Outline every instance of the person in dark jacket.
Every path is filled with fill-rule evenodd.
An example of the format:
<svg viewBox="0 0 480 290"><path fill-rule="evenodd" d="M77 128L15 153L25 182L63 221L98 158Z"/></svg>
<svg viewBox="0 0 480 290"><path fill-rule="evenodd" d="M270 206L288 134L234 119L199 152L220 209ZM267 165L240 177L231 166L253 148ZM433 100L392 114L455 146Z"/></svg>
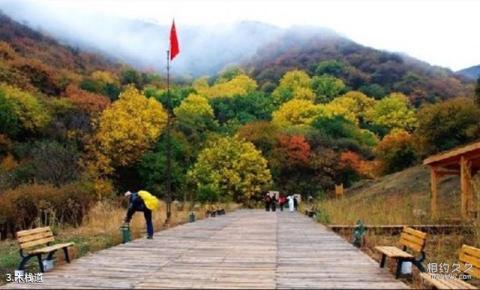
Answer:
<svg viewBox="0 0 480 290"><path fill-rule="evenodd" d="M272 202L272 199L270 195L269 194L268 192L265 196L264 200L265 204L265 209L266 211L270 211L270 207Z"/></svg>
<svg viewBox="0 0 480 290"><path fill-rule="evenodd" d="M147 229L147 239L152 239L154 231L153 227L152 218L152 211L146 207L144 200L141 197L137 192L133 192L127 191L124 196L129 198L129 204L126 215L125 219L125 223L130 223L134 213L140 211L144 213Z"/></svg>

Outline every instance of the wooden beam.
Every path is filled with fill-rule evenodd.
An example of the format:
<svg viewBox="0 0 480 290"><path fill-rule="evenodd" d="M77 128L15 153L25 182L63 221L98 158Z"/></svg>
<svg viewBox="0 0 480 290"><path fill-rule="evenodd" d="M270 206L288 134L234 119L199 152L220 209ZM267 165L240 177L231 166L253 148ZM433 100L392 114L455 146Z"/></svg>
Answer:
<svg viewBox="0 0 480 290"><path fill-rule="evenodd" d="M456 148L453 149L439 154L431 156L424 160L423 165L428 165L443 160L454 157L459 156L468 152L479 150L480 150L480 142L475 142L477 143L470 144L462 147Z"/></svg>
<svg viewBox="0 0 480 290"><path fill-rule="evenodd" d="M461 197L461 214L462 218L467 218L467 202L468 186L467 161L464 156L461 156L460 163L461 174L460 177L461 193L460 191Z"/></svg>
<svg viewBox="0 0 480 290"><path fill-rule="evenodd" d="M432 193L431 200L431 213L433 218L435 218L437 215L437 195L438 183L438 179L437 175L436 168L432 167L431 170L431 195Z"/></svg>

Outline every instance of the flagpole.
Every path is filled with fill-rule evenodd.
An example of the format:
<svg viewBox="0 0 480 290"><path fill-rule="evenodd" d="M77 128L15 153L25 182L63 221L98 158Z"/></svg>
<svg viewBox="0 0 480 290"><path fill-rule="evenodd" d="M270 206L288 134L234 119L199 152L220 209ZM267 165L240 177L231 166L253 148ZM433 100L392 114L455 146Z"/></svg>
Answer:
<svg viewBox="0 0 480 290"><path fill-rule="evenodd" d="M167 50L167 101L167 117L166 140L166 219L165 223L167 224L170 222L172 197L171 194L171 144L170 135L171 117L170 110L171 106L170 85L170 50Z"/></svg>

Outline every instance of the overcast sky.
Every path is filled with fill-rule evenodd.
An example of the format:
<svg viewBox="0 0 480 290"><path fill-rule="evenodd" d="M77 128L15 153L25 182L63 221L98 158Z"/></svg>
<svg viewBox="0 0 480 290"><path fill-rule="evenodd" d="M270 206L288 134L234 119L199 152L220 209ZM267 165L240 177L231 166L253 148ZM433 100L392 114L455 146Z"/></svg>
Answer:
<svg viewBox="0 0 480 290"><path fill-rule="evenodd" d="M174 17L180 34L182 25L209 25L246 20L260 21L283 27L298 25L311 25L331 28L359 43L377 48L398 52L403 52L435 65L445 66L455 70L474 65L480 64L480 44L479 23L480 1L472 0L334 0L245 0L241 1L233 0L141 0L137 1L131 0L30 0L37 4L41 4L46 13L72 13L76 11L111 14L123 17L149 19L166 25Z"/></svg>

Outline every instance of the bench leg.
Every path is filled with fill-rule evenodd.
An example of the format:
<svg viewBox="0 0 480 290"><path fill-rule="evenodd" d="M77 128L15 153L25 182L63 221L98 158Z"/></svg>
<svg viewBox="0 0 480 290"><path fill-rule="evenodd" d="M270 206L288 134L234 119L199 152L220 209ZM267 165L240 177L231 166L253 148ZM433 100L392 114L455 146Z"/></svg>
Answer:
<svg viewBox="0 0 480 290"><path fill-rule="evenodd" d="M64 248L63 249L65 257L65 261L68 263L70 263L69 253L68 252L68 248L66 247Z"/></svg>
<svg viewBox="0 0 480 290"><path fill-rule="evenodd" d="M18 268L18 270L24 270L26 264L30 258L34 257L32 256L25 256L27 257L23 257Z"/></svg>
<svg viewBox="0 0 480 290"><path fill-rule="evenodd" d="M38 254L37 257L39 264L40 272L43 273L44 271L44 269L41 255L42 254Z"/></svg>
<svg viewBox="0 0 480 290"><path fill-rule="evenodd" d="M422 263L419 261L414 260L414 261L411 262L418 268L420 272L426 272L426 270Z"/></svg>
<svg viewBox="0 0 480 290"><path fill-rule="evenodd" d="M46 260L52 260L53 258L54 253L55 255L56 250L51 252L50 252L47 257Z"/></svg>
<svg viewBox="0 0 480 290"><path fill-rule="evenodd" d="M386 260L386 255L384 254L382 254L382 257L380 263L380 268L384 268Z"/></svg>
<svg viewBox="0 0 480 290"><path fill-rule="evenodd" d="M403 259L398 259L397 262L396 277L397 280L400 277L401 273L401 269L403 261Z"/></svg>

